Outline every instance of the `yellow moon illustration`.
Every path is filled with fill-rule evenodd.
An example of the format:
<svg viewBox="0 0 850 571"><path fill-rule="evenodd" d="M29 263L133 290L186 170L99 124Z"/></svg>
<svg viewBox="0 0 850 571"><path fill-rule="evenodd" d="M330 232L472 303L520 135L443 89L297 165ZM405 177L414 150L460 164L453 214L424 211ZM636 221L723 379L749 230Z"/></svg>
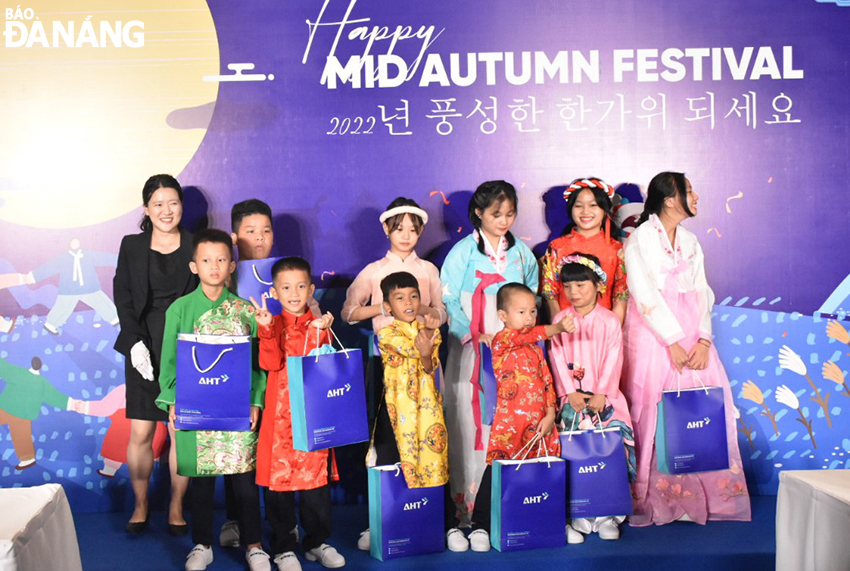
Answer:
<svg viewBox="0 0 850 571"><path fill-rule="evenodd" d="M0 119L4 135L0 139L0 220L33 227L62 228L89 226L121 216L141 206L141 188L148 176L162 172L178 176L194 155L206 133L207 128L174 129L165 122L170 112L215 102L219 84L202 80L203 76L220 73L218 40L210 11L204 0L43 0L34 0L19 7L32 9L31 18L4 22L4 31L15 30L15 35L0 38ZM102 28L105 23L109 29L128 32L116 45L115 38ZM132 34L144 33L141 47L129 47L140 38ZM73 22L70 48L65 37ZM83 33L89 21L95 36ZM143 28L126 26L134 20L143 24ZM19 45L25 32L30 45ZM45 32L42 41L36 21Z"/></svg>

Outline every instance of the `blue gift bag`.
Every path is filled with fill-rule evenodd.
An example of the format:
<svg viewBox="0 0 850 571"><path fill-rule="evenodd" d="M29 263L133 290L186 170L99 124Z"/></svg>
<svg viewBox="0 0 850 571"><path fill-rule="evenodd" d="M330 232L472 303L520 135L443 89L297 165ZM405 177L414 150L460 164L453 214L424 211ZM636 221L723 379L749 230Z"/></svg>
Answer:
<svg viewBox="0 0 850 571"><path fill-rule="evenodd" d="M623 437L619 428L612 428L581 431L568 431L560 433L561 455L567 462L567 489L569 518L632 515L633 509Z"/></svg>
<svg viewBox="0 0 850 571"><path fill-rule="evenodd" d="M359 349L347 349L336 352L319 351L320 354L287 357L287 364L294 448L303 451L311 451L336 447L369 440L366 399L362 353Z"/></svg>
<svg viewBox="0 0 850 571"><path fill-rule="evenodd" d="M444 493L443 486L419 488L408 488L399 465L368 467L370 555L382 561L414 555L445 551L444 510Z"/></svg>
<svg viewBox="0 0 850 571"><path fill-rule="evenodd" d="M482 423L488 425L492 425L494 418L498 397L498 383L494 372L492 352L490 347L484 343L480 343L480 369L479 380L485 398L480 401L483 408L482 413Z"/></svg>
<svg viewBox="0 0 850 571"><path fill-rule="evenodd" d="M495 460L492 465L491 544L499 552L563 546L565 542L566 500L566 463L562 458L546 457L527 460Z"/></svg>
<svg viewBox="0 0 850 571"><path fill-rule="evenodd" d="M252 297L261 304L264 297L267 301L267 309L274 315L280 315L282 307L279 301L271 297L271 292L273 285L271 271L273 264L282 258L278 257L256 260L246 260L238 262L236 271L237 285L237 292L239 296L246 300Z"/></svg>
<svg viewBox="0 0 850 571"><path fill-rule="evenodd" d="M175 428L182 430L203 430L246 431L250 429L250 396L252 364L251 338L246 336L194 335L182 334L177 339L176 366Z"/></svg>
<svg viewBox="0 0 850 571"><path fill-rule="evenodd" d="M703 386L695 388L667 390L663 391L661 400L658 404L658 412L655 445L656 449L657 469L661 472L671 474L681 474L729 469L726 427L725 405L722 387Z"/></svg>

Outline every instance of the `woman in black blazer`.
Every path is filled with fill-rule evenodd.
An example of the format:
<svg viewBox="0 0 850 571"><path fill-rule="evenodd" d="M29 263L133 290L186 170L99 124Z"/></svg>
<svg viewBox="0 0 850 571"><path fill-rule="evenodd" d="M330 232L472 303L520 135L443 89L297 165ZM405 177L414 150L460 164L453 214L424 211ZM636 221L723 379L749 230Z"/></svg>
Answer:
<svg viewBox="0 0 850 571"><path fill-rule="evenodd" d="M142 233L124 237L121 244L113 287L113 293L121 329L113 348L125 356L126 414L131 421L131 432L127 453L127 462L135 498L135 509L127 525L128 533L140 533L146 528L149 517L147 493L154 460L153 441L157 421L167 421L167 414L155 406L155 400L159 394L158 376L166 309L176 299L193 291L198 285L197 277L189 269L192 253L192 236L179 226L182 216L183 192L177 180L169 175L154 175L145 183L142 193L145 215L140 225ZM172 432L169 460L172 492L168 516L169 530L173 535L185 535L188 529L182 512L182 501L188 485L188 478L177 475L174 436Z"/></svg>

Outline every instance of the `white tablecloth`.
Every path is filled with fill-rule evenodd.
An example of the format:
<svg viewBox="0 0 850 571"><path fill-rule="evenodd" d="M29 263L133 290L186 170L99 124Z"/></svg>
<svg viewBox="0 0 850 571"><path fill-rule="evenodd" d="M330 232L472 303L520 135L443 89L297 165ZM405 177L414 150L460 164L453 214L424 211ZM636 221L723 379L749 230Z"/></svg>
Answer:
<svg viewBox="0 0 850 571"><path fill-rule="evenodd" d="M850 571L850 470L814 470L810 471L781 471L776 514L776 571Z"/></svg>
<svg viewBox="0 0 850 571"><path fill-rule="evenodd" d="M0 571L43 571L47 570L82 571L79 548L71 510L66 496L61 486L56 483L27 488L0 489Z"/></svg>

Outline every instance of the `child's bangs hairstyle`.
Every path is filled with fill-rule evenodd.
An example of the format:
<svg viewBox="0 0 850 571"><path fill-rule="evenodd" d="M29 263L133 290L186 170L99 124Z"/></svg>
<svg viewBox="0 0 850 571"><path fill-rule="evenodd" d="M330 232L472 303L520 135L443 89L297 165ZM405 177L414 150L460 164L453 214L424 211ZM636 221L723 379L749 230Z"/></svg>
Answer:
<svg viewBox="0 0 850 571"><path fill-rule="evenodd" d="M598 206L604 211L607 222L610 226L610 230L609 235L613 237L620 236L621 232L619 227L616 223L613 214L613 202L605 190L594 186L586 189L573 191L567 200L567 212L569 217L569 221L562 235L570 234L576 225L572 217L572 212L579 195L585 190L591 191ZM569 186L585 179L575 179ZM597 177L589 177L596 180L602 180Z"/></svg>
<svg viewBox="0 0 850 571"><path fill-rule="evenodd" d="M210 228L199 231L193 236L193 257L194 257L200 244L207 243L216 243L224 245L232 258L232 249L233 243L229 234L219 229Z"/></svg>
<svg viewBox="0 0 850 571"><path fill-rule="evenodd" d="M592 269L580 263L573 262L564 264L561 268L560 273L560 281L565 284L571 282L591 281L598 286L603 283L602 278ZM601 265L597 257L591 255L578 252L573 252L570 256L580 256L586 258L594 263L601 268Z"/></svg>
<svg viewBox="0 0 850 571"><path fill-rule="evenodd" d="M414 227L414 231L421 236L425 223L419 215L411 213L400 213L386 219L384 223L389 232L396 231L403 223L405 216L409 217ZM406 206L421 208L414 200L403 197L398 197L388 205L385 211L388 211L394 208Z"/></svg>
<svg viewBox="0 0 850 571"><path fill-rule="evenodd" d="M515 282L504 284L498 291L497 296L497 310L506 311L511 298L514 294L521 292L534 296L534 292L524 284Z"/></svg>
<svg viewBox="0 0 850 571"><path fill-rule="evenodd" d="M636 225L639 226L648 220L649 216L653 214L660 215L663 209L665 199L670 197L677 196L684 211L689 217L693 217L694 213L689 208L687 202L687 182L684 173L670 172L663 172L656 175L650 182L647 191L647 197L645 202L644 209Z"/></svg>
<svg viewBox="0 0 850 571"><path fill-rule="evenodd" d="M256 214L265 215L271 224L272 216L271 210L268 204L258 199L249 199L233 205L231 212L231 226L233 232L237 232L243 219L248 216Z"/></svg>
<svg viewBox="0 0 850 571"><path fill-rule="evenodd" d="M476 230L480 231L482 223L481 218L477 215L476 210L480 210L482 213L496 203L501 203L507 200L512 203L515 211L518 209L518 203L516 190L511 184L503 180L484 182L477 187L470 200L468 210L468 216ZM507 250L515 245L515 239L510 230L505 237L507 241ZM481 254L485 253L483 240L479 240L478 245L478 249Z"/></svg>
<svg viewBox="0 0 850 571"><path fill-rule="evenodd" d="M184 194L181 186L177 180L173 176L166 174L158 174L150 177L146 182L142 191L143 205L147 207L152 196L155 192L161 188L173 188L177 193L179 199L182 205L184 198ZM139 225L140 229L144 232L151 232L153 228L152 222L146 214L142 219Z"/></svg>
<svg viewBox="0 0 850 571"><path fill-rule="evenodd" d="M276 279L279 273L285 271L304 271L312 282L312 271L310 263L301 257L285 257L274 263L271 270L272 280Z"/></svg>
<svg viewBox="0 0 850 571"><path fill-rule="evenodd" d="M384 301L388 301L392 292L398 289L411 288L415 289L419 294L419 285L417 280L413 275L408 272L396 272L387 276L381 281L380 286Z"/></svg>

